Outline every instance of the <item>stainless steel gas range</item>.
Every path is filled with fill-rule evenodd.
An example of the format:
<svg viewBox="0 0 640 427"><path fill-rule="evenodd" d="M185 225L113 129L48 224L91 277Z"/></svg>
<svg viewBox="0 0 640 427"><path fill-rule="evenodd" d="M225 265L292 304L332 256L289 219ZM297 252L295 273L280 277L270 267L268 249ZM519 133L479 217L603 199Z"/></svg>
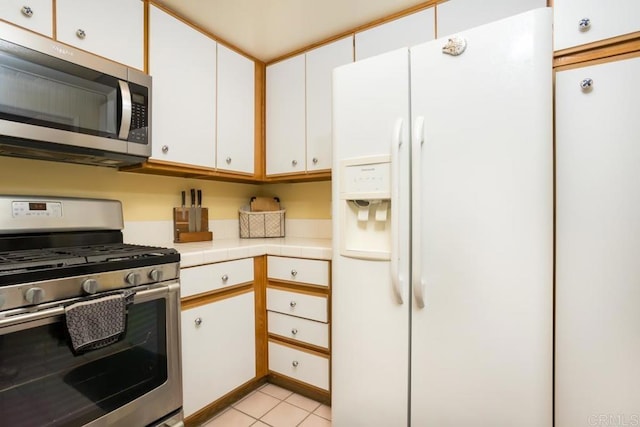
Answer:
<svg viewBox="0 0 640 427"><path fill-rule="evenodd" d="M123 216L119 201L54 197L0 196L0 419L4 426L183 426L179 322L179 255L174 249L124 244L122 234Z"/></svg>

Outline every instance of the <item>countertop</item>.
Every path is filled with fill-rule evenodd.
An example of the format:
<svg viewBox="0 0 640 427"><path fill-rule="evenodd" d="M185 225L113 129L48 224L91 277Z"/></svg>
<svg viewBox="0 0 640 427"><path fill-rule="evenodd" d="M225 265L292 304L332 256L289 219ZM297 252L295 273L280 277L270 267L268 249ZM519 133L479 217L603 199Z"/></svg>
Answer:
<svg viewBox="0 0 640 427"><path fill-rule="evenodd" d="M181 258L180 264L182 268L230 260L265 255L273 255L306 258L327 260L331 260L332 254L332 239L303 238L295 237L286 237L284 238L247 239L222 239L204 242L184 243L170 243L165 247L172 247L179 251Z"/></svg>

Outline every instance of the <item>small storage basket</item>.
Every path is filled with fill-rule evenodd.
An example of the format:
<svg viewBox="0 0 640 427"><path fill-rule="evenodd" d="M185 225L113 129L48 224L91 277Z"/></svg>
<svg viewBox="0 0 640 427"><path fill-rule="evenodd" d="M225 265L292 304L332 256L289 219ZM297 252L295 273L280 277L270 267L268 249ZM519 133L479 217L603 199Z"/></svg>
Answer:
<svg viewBox="0 0 640 427"><path fill-rule="evenodd" d="M239 210L240 238L260 238L285 237L285 210L258 212L251 212L249 206L244 206Z"/></svg>

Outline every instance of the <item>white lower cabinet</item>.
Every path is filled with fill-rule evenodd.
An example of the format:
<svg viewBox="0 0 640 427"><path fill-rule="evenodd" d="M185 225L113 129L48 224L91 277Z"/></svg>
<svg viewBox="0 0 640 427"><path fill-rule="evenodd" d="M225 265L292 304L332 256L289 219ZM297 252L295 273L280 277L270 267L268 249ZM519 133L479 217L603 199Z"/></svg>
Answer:
<svg viewBox="0 0 640 427"><path fill-rule="evenodd" d="M297 341L325 348L329 347L329 325L325 323L269 311L268 314L268 333L277 335Z"/></svg>
<svg viewBox="0 0 640 427"><path fill-rule="evenodd" d="M188 309L182 312L181 321L183 392L183 406L185 418L191 415L247 382L256 377L254 291L249 292Z"/></svg>
<svg viewBox="0 0 640 427"><path fill-rule="evenodd" d="M329 360L328 356L313 353L294 347L269 341L269 368L270 370L292 378L301 382L309 384L324 390L329 390Z"/></svg>

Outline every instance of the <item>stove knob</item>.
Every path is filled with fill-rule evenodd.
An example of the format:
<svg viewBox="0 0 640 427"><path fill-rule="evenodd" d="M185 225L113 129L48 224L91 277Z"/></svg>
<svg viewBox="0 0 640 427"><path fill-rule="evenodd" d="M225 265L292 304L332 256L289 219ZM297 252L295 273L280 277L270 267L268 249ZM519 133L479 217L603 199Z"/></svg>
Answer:
<svg viewBox="0 0 640 427"><path fill-rule="evenodd" d="M31 304L40 304L44 299L45 295L45 291L41 288L37 287L32 287L34 288L30 288L26 291L24 296L25 300Z"/></svg>
<svg viewBox="0 0 640 427"><path fill-rule="evenodd" d="M82 289L88 294L94 294L97 292L98 288L98 284L97 280L93 279L87 279L82 282Z"/></svg>
<svg viewBox="0 0 640 427"><path fill-rule="evenodd" d="M139 285L140 281L140 274L138 273L129 273L126 277L125 279L128 284L132 286L136 286Z"/></svg>
<svg viewBox="0 0 640 427"><path fill-rule="evenodd" d="M158 282L162 280L163 278L163 272L162 270L152 269L149 273L148 275L151 280L155 282Z"/></svg>

